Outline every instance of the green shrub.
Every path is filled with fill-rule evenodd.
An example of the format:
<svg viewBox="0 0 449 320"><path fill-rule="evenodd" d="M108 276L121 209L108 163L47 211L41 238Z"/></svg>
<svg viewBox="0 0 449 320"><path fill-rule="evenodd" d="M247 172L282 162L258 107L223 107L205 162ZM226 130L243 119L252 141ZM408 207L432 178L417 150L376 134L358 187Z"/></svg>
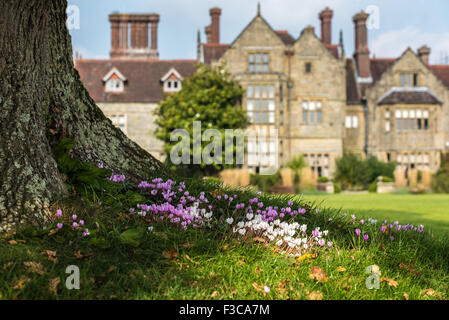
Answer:
<svg viewBox="0 0 449 320"><path fill-rule="evenodd" d="M368 188L368 192L373 193L377 193L377 182L375 181L371 183Z"/></svg>
<svg viewBox="0 0 449 320"><path fill-rule="evenodd" d="M442 163L440 168L434 175L432 181L432 191L436 193L449 193L449 154L445 154L447 155L441 157L441 163Z"/></svg>
<svg viewBox="0 0 449 320"><path fill-rule="evenodd" d="M334 193L337 194L341 193L342 189L340 184L335 182L334 183Z"/></svg>
<svg viewBox="0 0 449 320"><path fill-rule="evenodd" d="M394 172L396 165L395 163L387 163L380 161L374 156L370 156L368 159L364 160L358 155L351 153L345 153L342 158L336 160L336 165L337 169L336 171L335 180L340 183L343 189L365 189L380 176L387 177L392 180L394 176Z"/></svg>
<svg viewBox="0 0 449 320"><path fill-rule="evenodd" d="M325 183L329 182L329 178L327 177L320 177L316 180L321 183Z"/></svg>
<svg viewBox="0 0 449 320"><path fill-rule="evenodd" d="M264 192L268 192L270 187L277 185L280 185L282 181L281 173L278 170L275 174L271 175L266 175L252 174L250 177L250 181L251 185L258 187L259 189L260 190Z"/></svg>
<svg viewBox="0 0 449 320"><path fill-rule="evenodd" d="M395 182L393 181L395 180L390 177L386 176L382 176L382 181L385 182Z"/></svg>

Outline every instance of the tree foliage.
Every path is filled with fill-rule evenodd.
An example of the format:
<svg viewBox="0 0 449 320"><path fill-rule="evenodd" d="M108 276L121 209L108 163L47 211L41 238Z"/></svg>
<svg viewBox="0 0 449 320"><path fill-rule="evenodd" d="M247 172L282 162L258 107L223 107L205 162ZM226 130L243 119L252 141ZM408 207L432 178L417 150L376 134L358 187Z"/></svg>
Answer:
<svg viewBox="0 0 449 320"><path fill-rule="evenodd" d="M442 155L441 160L442 158L440 169L437 171L432 180L432 191L438 193L449 193L449 154L445 154L447 155Z"/></svg>
<svg viewBox="0 0 449 320"><path fill-rule="evenodd" d="M243 90L237 83L232 80L230 74L221 66L214 68L201 65L195 74L184 80L181 91L168 95L160 104L156 112L158 127L156 131L156 136L163 141L167 156L179 141L170 141L170 136L175 129L185 129L189 134L191 139L190 146L190 164L185 168L187 172L196 173L200 172L210 174L224 168L224 160L225 154L223 151L221 164L216 162L210 165L201 160L201 164L193 165L193 121L201 121L201 134L208 129L215 129L219 130L223 139L222 144L224 149L225 129L244 129L248 123L248 118L240 106ZM208 145L211 141L204 141L201 145L201 152ZM168 164L172 164L169 155L167 159Z"/></svg>
<svg viewBox="0 0 449 320"><path fill-rule="evenodd" d="M343 189L358 188L356 187L366 188L380 176L384 176L393 179L394 177L394 172L396 165L395 163L387 163L380 161L375 156L371 156L366 159L362 159L360 155L349 153L345 153L342 158L338 159L336 162L336 170L335 181L339 182Z"/></svg>

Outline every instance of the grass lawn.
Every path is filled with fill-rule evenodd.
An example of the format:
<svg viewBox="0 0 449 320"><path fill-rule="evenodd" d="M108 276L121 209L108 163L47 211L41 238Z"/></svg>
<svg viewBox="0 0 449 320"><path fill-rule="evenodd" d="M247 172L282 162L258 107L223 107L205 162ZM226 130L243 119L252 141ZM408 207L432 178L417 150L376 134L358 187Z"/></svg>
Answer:
<svg viewBox="0 0 449 320"><path fill-rule="evenodd" d="M395 194L342 194L304 195L303 199L307 201L314 202L321 207L326 207L336 209L341 209L349 214L354 214L358 217L378 219L379 220L398 221L401 223L412 223L416 225L423 224L428 231L431 230L438 233L444 233L449 234L449 195L431 194L427 195Z"/></svg>

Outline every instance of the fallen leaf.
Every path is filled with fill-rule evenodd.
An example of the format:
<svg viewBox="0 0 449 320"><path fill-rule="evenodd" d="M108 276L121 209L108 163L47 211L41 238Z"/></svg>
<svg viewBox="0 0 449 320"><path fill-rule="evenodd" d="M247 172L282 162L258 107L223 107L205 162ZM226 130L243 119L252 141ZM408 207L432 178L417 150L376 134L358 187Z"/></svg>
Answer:
<svg viewBox="0 0 449 320"><path fill-rule="evenodd" d="M252 239L256 242L262 243L266 243L267 242L264 238L258 237L256 237Z"/></svg>
<svg viewBox="0 0 449 320"><path fill-rule="evenodd" d="M192 244L188 241L186 242L183 244L182 243L182 247L186 248L193 247L193 244Z"/></svg>
<svg viewBox="0 0 449 320"><path fill-rule="evenodd" d="M11 245L16 245L17 243L17 241L15 240L10 240L7 242Z"/></svg>
<svg viewBox="0 0 449 320"><path fill-rule="evenodd" d="M226 251L228 249L229 245L224 245L221 249L224 251Z"/></svg>
<svg viewBox="0 0 449 320"><path fill-rule="evenodd" d="M50 230L50 232L48 234L48 236L51 236L57 233L58 231L58 229L54 229Z"/></svg>
<svg viewBox="0 0 449 320"><path fill-rule="evenodd" d="M51 279L50 278L49 284L49 288L51 292L55 295L57 295L58 286L60 282L61 281L59 277Z"/></svg>
<svg viewBox="0 0 449 320"><path fill-rule="evenodd" d="M308 295L308 299L311 300L322 300L323 298L323 294L319 291L313 291Z"/></svg>
<svg viewBox="0 0 449 320"><path fill-rule="evenodd" d="M403 294L403 295L405 299L405 300L409 300L409 295L406 293Z"/></svg>
<svg viewBox="0 0 449 320"><path fill-rule="evenodd" d="M107 273L110 273L118 269L117 268L117 267L113 265L112 265L108 268Z"/></svg>
<svg viewBox="0 0 449 320"><path fill-rule="evenodd" d="M13 262L12 261L5 264L3 264L2 269L5 270L11 266L12 264L13 266Z"/></svg>
<svg viewBox="0 0 449 320"><path fill-rule="evenodd" d="M93 254L82 254L79 249L74 255L78 260L87 259L93 256Z"/></svg>
<svg viewBox="0 0 449 320"><path fill-rule="evenodd" d="M244 265L245 264L245 260L243 259L239 260L237 263L240 265Z"/></svg>
<svg viewBox="0 0 449 320"><path fill-rule="evenodd" d="M263 271L262 270L260 267L256 267L255 269L255 273L258 274L259 274Z"/></svg>
<svg viewBox="0 0 449 320"><path fill-rule="evenodd" d="M310 271L309 278L317 280L319 282L327 282L328 280L327 274L318 266L314 266Z"/></svg>
<svg viewBox="0 0 449 320"><path fill-rule="evenodd" d="M435 291L433 289L429 288L430 289L426 289L421 292L425 295L431 296L435 295Z"/></svg>
<svg viewBox="0 0 449 320"><path fill-rule="evenodd" d="M192 260L189 255L186 254L185 256L187 260L188 260L193 263L198 265L199 264L201 263Z"/></svg>
<svg viewBox="0 0 449 320"><path fill-rule="evenodd" d="M377 274L376 273L380 275L381 274L379 266L374 264L374 265L371 266L371 271L373 274Z"/></svg>
<svg viewBox="0 0 449 320"><path fill-rule="evenodd" d="M338 268L337 266L337 271L340 272L345 272L347 269L341 266L339 266Z"/></svg>
<svg viewBox="0 0 449 320"><path fill-rule="evenodd" d="M218 291L214 291L210 296L212 298L214 298L219 295L219 292Z"/></svg>
<svg viewBox="0 0 449 320"><path fill-rule="evenodd" d="M42 264L36 262L30 261L26 262L24 262L24 265L29 268L31 272L36 273L40 275L42 275L46 273L44 269L43 268Z"/></svg>
<svg viewBox="0 0 449 320"><path fill-rule="evenodd" d="M58 264L58 260L56 256L56 251L46 250L42 251L41 253L47 256L49 261L51 261L56 264L57 262Z"/></svg>
<svg viewBox="0 0 449 320"><path fill-rule="evenodd" d="M264 287L261 285L259 285L255 282L253 282L252 285L257 291L263 291Z"/></svg>
<svg viewBox="0 0 449 320"><path fill-rule="evenodd" d="M175 259L177 258L178 254L178 252L173 248L170 249L170 250L162 252L162 254L165 258L174 260Z"/></svg>
<svg viewBox="0 0 449 320"><path fill-rule="evenodd" d="M397 288L398 284L399 283L394 280L390 278L383 278L382 277L381 282L387 282L389 286L394 286L392 287Z"/></svg>
<svg viewBox="0 0 449 320"><path fill-rule="evenodd" d="M407 271L413 274L418 276L421 275L421 272L414 267L413 265L404 263L400 263L399 266L399 268Z"/></svg>
<svg viewBox="0 0 449 320"><path fill-rule="evenodd" d="M20 279L13 285L13 289L15 290L19 290L25 287L26 283L30 281L30 279L26 277Z"/></svg>

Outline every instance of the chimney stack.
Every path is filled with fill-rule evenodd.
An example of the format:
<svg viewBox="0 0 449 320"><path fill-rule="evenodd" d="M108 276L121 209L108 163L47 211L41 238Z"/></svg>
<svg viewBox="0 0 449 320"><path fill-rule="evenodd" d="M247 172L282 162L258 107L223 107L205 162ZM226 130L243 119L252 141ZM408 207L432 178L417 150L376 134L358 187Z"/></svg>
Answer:
<svg viewBox="0 0 449 320"><path fill-rule="evenodd" d="M370 67L370 60L369 56L370 52L368 46L367 28L366 23L369 15L362 10L361 12L357 14L353 17L353 21L355 25L355 49L354 58L356 62L357 69L359 78L371 78Z"/></svg>
<svg viewBox="0 0 449 320"><path fill-rule="evenodd" d="M216 44L220 43L220 23L221 9L217 7L215 7L210 9L211 22L210 29L210 43L212 43ZM207 35L207 31L206 29L206 33Z"/></svg>
<svg viewBox="0 0 449 320"><path fill-rule="evenodd" d="M111 58L124 58L128 59L137 58L158 58L157 39L157 25L159 21L159 15L155 14L124 14L114 13L109 15L109 20L111 24L111 50L110 54ZM151 22L151 49L149 46L149 36L148 29Z"/></svg>
<svg viewBox="0 0 449 320"><path fill-rule="evenodd" d="M425 45L424 45L418 49L418 55L421 60L427 65L429 64L429 58L431 51L431 49Z"/></svg>
<svg viewBox="0 0 449 320"><path fill-rule="evenodd" d="M319 18L321 21L321 39L324 44L330 44L332 43L331 39L332 35L331 24L333 15L333 11L327 7L319 14Z"/></svg>

